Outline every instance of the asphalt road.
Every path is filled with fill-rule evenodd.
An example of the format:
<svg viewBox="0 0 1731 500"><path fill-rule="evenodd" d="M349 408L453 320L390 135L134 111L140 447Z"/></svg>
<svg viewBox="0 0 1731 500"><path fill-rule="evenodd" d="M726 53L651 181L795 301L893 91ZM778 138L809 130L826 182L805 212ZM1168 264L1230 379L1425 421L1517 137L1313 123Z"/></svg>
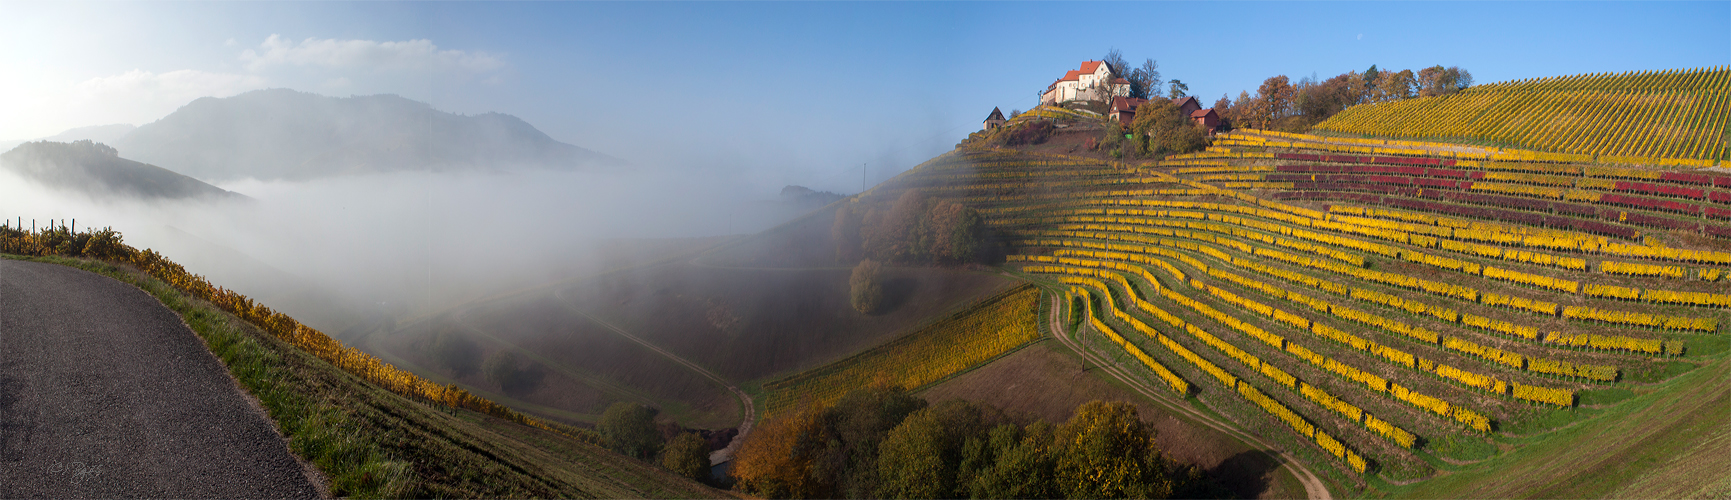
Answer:
<svg viewBox="0 0 1731 500"><path fill-rule="evenodd" d="M58 265L0 260L0 498L105 498L128 497L175 498L304 498L319 495L266 416L249 403L226 369L174 313L137 288L102 276Z"/></svg>

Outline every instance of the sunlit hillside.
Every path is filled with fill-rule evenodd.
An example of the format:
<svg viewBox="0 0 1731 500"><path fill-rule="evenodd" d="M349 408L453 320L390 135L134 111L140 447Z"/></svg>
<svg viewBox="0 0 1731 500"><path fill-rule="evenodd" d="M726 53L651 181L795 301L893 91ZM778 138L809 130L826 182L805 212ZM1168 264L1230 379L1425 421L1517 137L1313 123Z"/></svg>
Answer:
<svg viewBox="0 0 1731 500"><path fill-rule="evenodd" d="M1675 159L1731 159L1731 146L1726 137L1731 125L1731 69L1722 67L1551 77L1478 85L1454 94L1351 107L1315 126L1319 130L1339 133L1408 138L1479 141L1581 156L1567 161L1604 161L1610 157L1641 157Z"/></svg>
<svg viewBox="0 0 1731 500"><path fill-rule="evenodd" d="M1731 301L1724 282L1731 258L1731 174L1670 166L1586 163L1565 156L1444 144L1346 139L1247 130L1221 135L1206 152L1136 163L1022 149L963 147L863 195L864 199L892 198L908 188L975 205L1009 248L1007 269L1073 301L1070 314L1087 315L1079 339L1123 354L1118 361L1173 398L1198 402L1294 453L1340 488L1413 496L1592 496L1614 494L1690 495L1709 490L1716 478L1672 470L1677 466L1626 467L1631 456L1656 465L1725 461L1665 440L1686 430L1700 439L1724 439L1726 340L1721 332ZM1087 115L1041 107L1012 121L1007 130L1034 120L1085 123ZM1474 482L1489 474L1521 480Z"/></svg>

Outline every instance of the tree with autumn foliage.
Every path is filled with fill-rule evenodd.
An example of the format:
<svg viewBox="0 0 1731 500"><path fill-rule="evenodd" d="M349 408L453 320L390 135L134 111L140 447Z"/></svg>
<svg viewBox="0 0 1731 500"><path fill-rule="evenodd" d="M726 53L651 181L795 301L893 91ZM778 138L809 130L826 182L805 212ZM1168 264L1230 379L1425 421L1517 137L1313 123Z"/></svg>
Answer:
<svg viewBox="0 0 1731 500"><path fill-rule="evenodd" d="M1126 402L1105 402L1096 400L1079 406L1070 420L1056 430L1054 439L1064 447L1057 454L1054 474L1058 491L1068 498L1167 498L1184 485L1177 465L1165 458L1157 447L1153 427L1139 418L1136 406Z"/></svg>
<svg viewBox="0 0 1731 500"><path fill-rule="evenodd" d="M829 415L821 405L809 405L785 414L776 416L760 423L743 443L735 454L731 473L737 480L736 486L743 492L765 498L829 498L834 490L832 476L816 466L829 445Z"/></svg>

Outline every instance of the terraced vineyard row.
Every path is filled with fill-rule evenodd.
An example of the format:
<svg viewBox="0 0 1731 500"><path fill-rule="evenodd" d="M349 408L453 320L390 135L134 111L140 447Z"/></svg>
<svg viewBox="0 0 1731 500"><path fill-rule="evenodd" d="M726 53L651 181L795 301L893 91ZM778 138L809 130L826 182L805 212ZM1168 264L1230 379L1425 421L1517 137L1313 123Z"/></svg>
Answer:
<svg viewBox="0 0 1731 500"><path fill-rule="evenodd" d="M850 390L879 383L911 388L918 388L953 375L1039 338L1037 314L1041 290L1033 286L1023 285L982 301L964 311L879 346L818 368L764 384L766 413L771 415L804 403L832 405Z"/></svg>
<svg viewBox="0 0 1731 500"><path fill-rule="evenodd" d="M1731 264L1731 234L1722 211L1731 207L1731 175L1686 169L1677 161L1643 167L1574 162L1582 157L1402 141L1343 140L1316 136L1248 131L1221 136L1209 151L1137 165L1052 154L964 148L942 156L867 193L864 202L890 201L909 188L973 204L1009 251L1006 266L1051 289L1087 298L1087 326L1106 348L1123 349L1122 364L1180 397L1194 398L1264 436L1286 434L1291 450L1329 465L1349 483L1374 475L1403 482L1431 475L1438 442L1484 441L1515 428L1528 434L1546 412L1569 409L1614 386L1657 383L1694 357L1696 344L1716 355L1723 343L1716 340L1731 307L1723 279Z"/></svg>
<svg viewBox="0 0 1731 500"><path fill-rule="evenodd" d="M1725 138L1731 126L1731 68L1711 68L1565 76L1495 83L1473 87L1448 95L1353 106L1317 125L1317 129L1343 133L1418 138L1451 138L1501 142L1539 150L1599 157L1633 157L1683 159L1731 159L1731 145Z"/></svg>

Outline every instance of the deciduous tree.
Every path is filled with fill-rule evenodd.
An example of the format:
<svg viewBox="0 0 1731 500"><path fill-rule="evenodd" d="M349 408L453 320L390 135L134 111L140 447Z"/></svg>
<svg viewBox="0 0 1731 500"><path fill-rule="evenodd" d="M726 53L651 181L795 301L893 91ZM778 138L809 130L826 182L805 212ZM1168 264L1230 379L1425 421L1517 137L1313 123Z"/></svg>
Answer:
<svg viewBox="0 0 1731 500"><path fill-rule="evenodd" d="M646 459L652 457L659 452L662 445L662 436L654 421L657 412L654 408L631 402L618 402L609 406L603 413L597 423L597 430L609 448L626 455L641 459Z"/></svg>
<svg viewBox="0 0 1731 500"><path fill-rule="evenodd" d="M681 434L668 442L664 451L661 462L663 467L676 474L696 480L703 481L709 479L711 466L708 443L696 433L688 432Z"/></svg>
<svg viewBox="0 0 1731 500"><path fill-rule="evenodd" d="M853 307L861 313L870 314L877 312L883 301L882 271L880 262L869 259L865 259L855 266L850 277L850 300Z"/></svg>

